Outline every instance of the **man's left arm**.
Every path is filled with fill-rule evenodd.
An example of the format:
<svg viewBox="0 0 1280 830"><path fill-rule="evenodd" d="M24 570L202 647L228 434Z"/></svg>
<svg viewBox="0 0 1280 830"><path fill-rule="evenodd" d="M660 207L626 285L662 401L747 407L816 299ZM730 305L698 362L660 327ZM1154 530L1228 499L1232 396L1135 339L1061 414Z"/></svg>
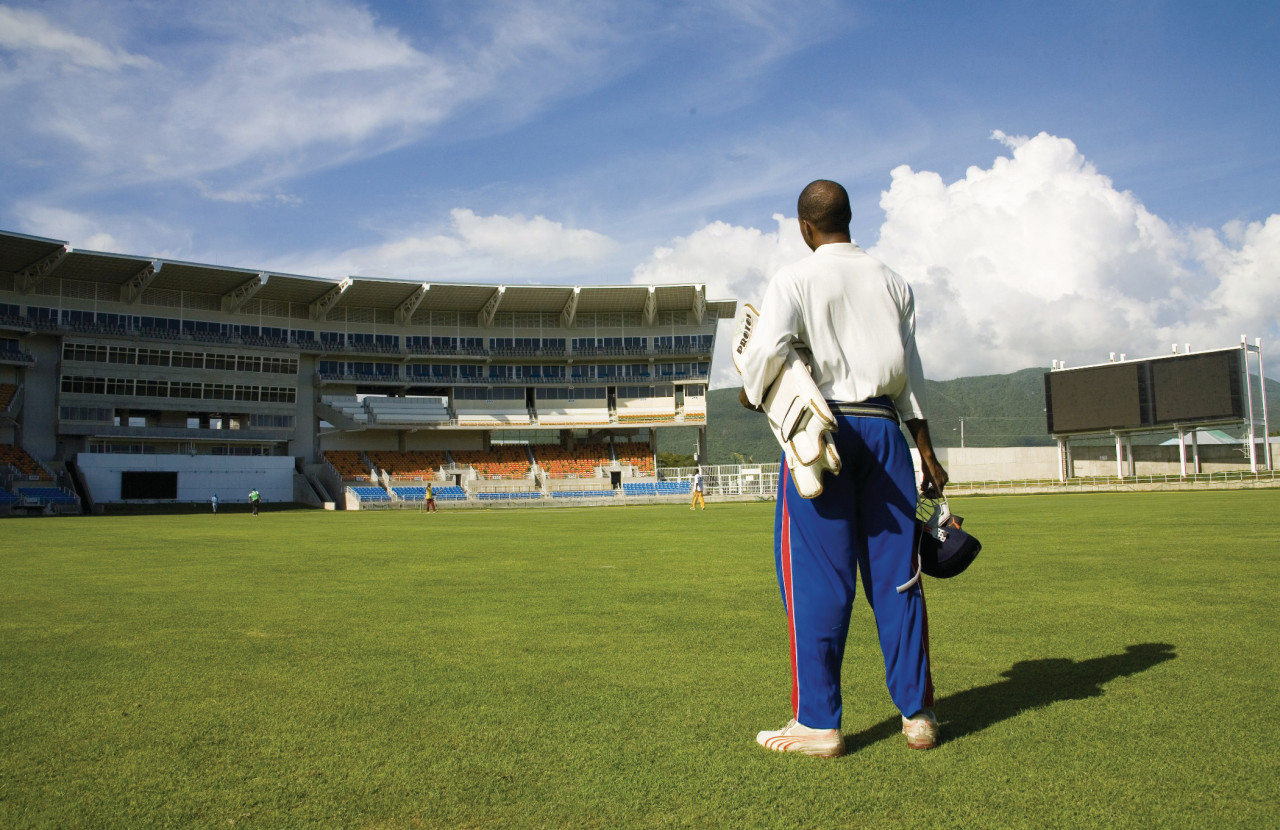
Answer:
<svg viewBox="0 0 1280 830"><path fill-rule="evenodd" d="M922 492L926 497L935 498L941 495L944 488L949 479L947 472L937 460L932 443L927 421L922 418L906 420L906 426L910 432L920 454L922 470Z"/></svg>

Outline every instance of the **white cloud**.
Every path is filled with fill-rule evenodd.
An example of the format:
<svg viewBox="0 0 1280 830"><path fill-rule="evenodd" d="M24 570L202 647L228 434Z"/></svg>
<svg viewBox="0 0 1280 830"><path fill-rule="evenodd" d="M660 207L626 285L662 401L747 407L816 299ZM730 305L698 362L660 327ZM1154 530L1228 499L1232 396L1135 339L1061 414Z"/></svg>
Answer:
<svg viewBox="0 0 1280 830"><path fill-rule="evenodd" d="M154 64L146 57L106 46L96 40L69 32L55 24L39 13L0 5L0 49L26 53L30 56L45 53L59 62L84 68L113 71L128 68L149 68Z"/></svg>
<svg viewBox="0 0 1280 830"><path fill-rule="evenodd" d="M97 188L142 182L175 181L188 183L209 198L242 203L277 197L281 183L303 174L420 140L465 111L474 130L526 117L552 99L600 83L609 74L602 45L616 35L590 9L569 4L510 3L457 16L460 31L430 42L415 41L362 6L341 0L277 0L273 2L102 6L49 3L46 14L0 7L0 104L16 117L4 130L17 153L44 159L57 152L78 175L73 186ZM105 46L84 34L101 30L135 42L133 52ZM69 72L70 64L106 69L132 68L129 74Z"/></svg>
<svg viewBox="0 0 1280 830"><path fill-rule="evenodd" d="M670 245L657 248L648 260L635 267L632 282L640 284L705 284L708 300L734 299L758 304L768 277L784 265L797 260L808 253L794 220L775 214L776 230L771 232L714 222L686 237L676 238ZM713 375L711 385L716 388L737 385L739 381L728 350L731 336L729 321L722 321L713 358Z"/></svg>
<svg viewBox="0 0 1280 830"><path fill-rule="evenodd" d="M937 379L1014 371L1063 359L1071 365L1100 362L1113 350L1137 357L1164 354L1175 341L1201 349L1233 346L1243 332L1272 342L1280 332L1280 214L1252 224L1233 223L1222 229L1176 228L1149 212L1134 193L1119 190L1069 140L1042 133L1034 137L1010 137L998 132L993 134L1012 154L996 158L989 168L971 167L962 179L947 184L937 173L897 167L880 203L885 213L878 241L868 251L907 277L917 296L918 335L927 375ZM774 216L779 230L771 233L714 223L657 251L634 271L636 282L704 282L711 298L758 299L769 276L782 265L806 255L793 220ZM737 380L726 354L717 356L713 386L733 385Z"/></svg>
<svg viewBox="0 0 1280 830"><path fill-rule="evenodd" d="M498 281L504 278L524 280L559 276L568 270L598 262L616 251L616 242L602 233L568 226L541 216L480 216L470 209L456 208L450 212L451 221L446 229L422 229L409 231L381 244L333 252L318 252L268 263L271 268L288 272L331 277L354 275L404 279Z"/></svg>
<svg viewBox="0 0 1280 830"><path fill-rule="evenodd" d="M129 216L112 215L105 217L83 212L34 204L21 204L14 209L21 232L67 241L74 249L142 256L181 257L180 251L189 250L190 238L188 234L160 221Z"/></svg>
<svg viewBox="0 0 1280 830"><path fill-rule="evenodd" d="M1276 257L1265 227L1240 232L1237 248L1210 230L1177 230L1149 212L1133 193L1118 191L1069 140L1042 133L1034 137L1010 137L998 132L992 135L1012 150L1012 157L998 157L989 169L971 167L963 179L945 185L938 174L898 167L881 202L886 215L879 240L870 252L901 272L914 285L919 309L921 350L930 376L942 378L989 372L1005 372L1064 359L1073 365L1102 361L1112 351L1145 356L1167 352L1169 342L1186 342L1193 333L1200 347L1233 345L1242 324L1274 329L1275 291L1255 285L1257 258ZM1271 317L1259 312L1270 302Z"/></svg>

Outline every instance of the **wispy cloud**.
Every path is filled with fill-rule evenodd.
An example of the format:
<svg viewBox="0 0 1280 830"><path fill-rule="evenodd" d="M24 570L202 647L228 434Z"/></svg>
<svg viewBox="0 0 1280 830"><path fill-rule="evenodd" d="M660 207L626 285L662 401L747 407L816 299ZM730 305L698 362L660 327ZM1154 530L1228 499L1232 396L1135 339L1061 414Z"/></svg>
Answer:
<svg viewBox="0 0 1280 830"><path fill-rule="evenodd" d="M458 208L450 212L450 219L445 228L422 228L405 231L380 244L338 251L318 251L277 258L266 265L282 271L335 278L350 275L429 280L471 280L487 282L504 279L525 281L575 275L615 253L617 243L605 235L588 229L574 228L542 216L500 215L480 216L470 209Z"/></svg>
<svg viewBox="0 0 1280 830"><path fill-rule="evenodd" d="M23 54L29 59L45 58L76 67L108 71L128 69L149 69L155 65L149 58L106 45L91 37L78 35L66 30L37 12L0 5L0 49Z"/></svg>
<svg viewBox="0 0 1280 830"><path fill-rule="evenodd" d="M0 90L0 103L26 103L25 118L5 131L22 142L57 140L68 162L97 177L95 185L174 180L188 182L211 198L246 202L255 191L271 192L293 177L422 139L465 109L474 119L476 109L492 111L493 123L520 118L573 89L599 82L605 50L600 45L614 36L587 8L533 3L502 4L466 21L466 31L442 42L416 41L361 6L334 0L280 0L276 2L165 5L163 30L149 28L144 7L122 24L113 10L113 23L138 42L131 51L104 46L85 34L96 28L91 6L79 15L57 15L58 4L45 5L46 12L1 7L0 53L14 71ZM67 71L69 55L82 67L103 70L97 74ZM108 70L133 69L127 83Z"/></svg>

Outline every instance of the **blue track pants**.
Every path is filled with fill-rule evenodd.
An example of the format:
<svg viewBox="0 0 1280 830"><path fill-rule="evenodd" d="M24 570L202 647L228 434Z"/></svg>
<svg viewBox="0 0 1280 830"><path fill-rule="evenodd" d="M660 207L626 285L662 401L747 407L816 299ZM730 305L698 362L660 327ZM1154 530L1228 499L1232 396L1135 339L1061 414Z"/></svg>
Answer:
<svg viewBox="0 0 1280 830"><path fill-rule="evenodd" d="M810 728L840 728L842 712L841 667L855 592L855 569L861 573L864 590L875 617L890 697L906 717L933 706L933 688L929 666L927 619L923 591L920 583L900 595L895 587L909 581L914 573L914 527L916 483L909 447L896 422L888 419L840 415L835 441L843 465L839 476L825 475L823 493L810 501L799 496L783 461L776 511L775 549L778 578L790 629L794 717Z"/></svg>

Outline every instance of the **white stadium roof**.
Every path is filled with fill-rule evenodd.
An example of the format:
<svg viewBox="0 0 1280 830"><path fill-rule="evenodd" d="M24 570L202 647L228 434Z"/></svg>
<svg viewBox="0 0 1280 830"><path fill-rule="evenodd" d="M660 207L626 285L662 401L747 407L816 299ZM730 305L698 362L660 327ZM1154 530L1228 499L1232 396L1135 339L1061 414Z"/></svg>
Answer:
<svg viewBox="0 0 1280 830"><path fill-rule="evenodd" d="M417 309L481 313L497 299L501 311L559 313L577 293L576 311L584 313L688 310L702 304L719 317L732 317L736 311L736 300L706 300L704 287L696 284L664 285L547 286L523 284L469 284L352 277L344 281L111 253L75 250L63 241L0 231L0 271L18 275L18 286L50 278L123 286L145 274L147 288L227 295L248 283L263 282L252 296L256 299L310 304L330 294L336 286L346 286L332 307L346 306L394 310L426 287Z"/></svg>

